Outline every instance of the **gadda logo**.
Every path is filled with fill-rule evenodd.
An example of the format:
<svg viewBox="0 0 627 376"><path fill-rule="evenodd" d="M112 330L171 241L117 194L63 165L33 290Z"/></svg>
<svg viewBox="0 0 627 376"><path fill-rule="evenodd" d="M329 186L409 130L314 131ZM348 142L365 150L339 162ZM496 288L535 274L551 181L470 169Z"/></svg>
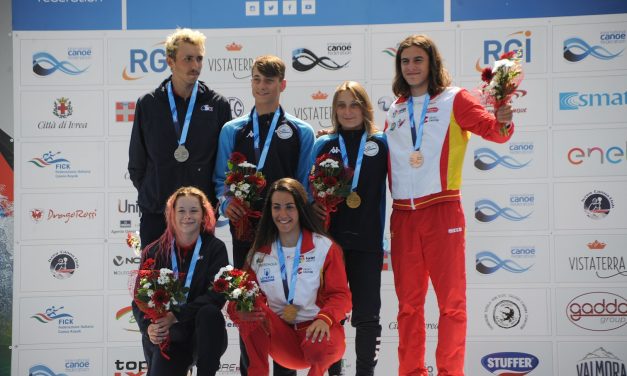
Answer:
<svg viewBox="0 0 627 376"><path fill-rule="evenodd" d="M593 331L608 331L615 330L624 326L627 322L627 300L620 295L608 292L588 292L575 297L567 304L566 311L567 317L571 323L583 329Z"/></svg>
<svg viewBox="0 0 627 376"><path fill-rule="evenodd" d="M536 356L527 353L513 352L500 352L487 355L481 358L481 363L484 368L493 374L498 375L526 375L535 369L539 365L539 360Z"/></svg>

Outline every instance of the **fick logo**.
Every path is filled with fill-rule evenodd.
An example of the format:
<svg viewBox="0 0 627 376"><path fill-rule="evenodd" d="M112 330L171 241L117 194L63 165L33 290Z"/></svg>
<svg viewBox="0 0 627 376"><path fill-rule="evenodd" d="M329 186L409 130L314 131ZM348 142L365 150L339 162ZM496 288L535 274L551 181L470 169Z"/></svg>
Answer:
<svg viewBox="0 0 627 376"><path fill-rule="evenodd" d="M64 158L62 158L56 156L62 153L59 151L55 153L48 151L50 152L43 153L41 158L39 157L32 158L28 162L34 165L39 168L44 168L49 166L54 165L56 169L69 169L70 161Z"/></svg>
<svg viewBox="0 0 627 376"><path fill-rule="evenodd" d="M129 49L129 65L123 68L122 77L124 80L131 81L138 80L144 78L147 73L163 73L168 67L166 58L165 49L163 48L164 42L160 42L153 45L151 50L147 51L143 49Z"/></svg>
<svg viewBox="0 0 627 376"><path fill-rule="evenodd" d="M518 376L526 375L535 369L539 365L539 360L536 356L527 353L511 352L500 352L487 355L481 358L481 363L484 368L493 374L504 376L514 375Z"/></svg>
<svg viewBox="0 0 627 376"><path fill-rule="evenodd" d="M67 313L57 313L65 308L63 306L59 307L52 306L47 308L44 313L36 313L30 317L43 324L46 324L56 320L60 324L72 324L74 319L72 315Z"/></svg>
<svg viewBox="0 0 627 376"><path fill-rule="evenodd" d="M620 295L608 292L588 292L575 297L567 304L566 311L566 315L570 322L580 328L591 331L609 331L618 329L627 324L627 300Z"/></svg>
<svg viewBox="0 0 627 376"><path fill-rule="evenodd" d="M485 40L483 43L483 55L481 58L477 59L475 69L480 72L483 66L490 64L493 61L499 60L499 57L504 53L512 51L518 51L519 55L524 61L526 63L530 63L532 58L531 51L532 42L531 37L531 31L519 31L512 33L507 36L505 41L495 40Z"/></svg>
<svg viewBox="0 0 627 376"><path fill-rule="evenodd" d="M123 328L124 331L133 332L140 332L136 322L135 318L132 312L132 306L127 306L120 309L116 312L115 317L116 321L122 321L129 326Z"/></svg>

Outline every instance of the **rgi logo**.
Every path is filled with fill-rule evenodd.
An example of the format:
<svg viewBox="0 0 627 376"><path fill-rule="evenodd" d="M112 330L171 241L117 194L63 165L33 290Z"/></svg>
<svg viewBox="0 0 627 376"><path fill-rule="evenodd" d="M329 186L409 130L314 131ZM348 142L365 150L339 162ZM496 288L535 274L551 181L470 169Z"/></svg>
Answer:
<svg viewBox="0 0 627 376"><path fill-rule="evenodd" d="M163 41L152 46L152 50L148 51L141 49L130 49L129 54L129 65L123 69L122 75L124 80L136 80L145 77L140 74L157 73L163 73L168 67L166 59L165 49L163 47Z"/></svg>
<svg viewBox="0 0 627 376"><path fill-rule="evenodd" d="M503 42L499 40L485 40L483 44L483 58L482 65L488 65L492 61L498 60L501 54L512 51L521 51L522 55L520 57L524 59L524 62L529 63L531 62L531 31L519 31L506 36L510 38Z"/></svg>
<svg viewBox="0 0 627 376"><path fill-rule="evenodd" d="M242 116L245 110L244 104L241 99L240 99L236 97L228 97L228 101L231 109L232 117L235 118Z"/></svg>

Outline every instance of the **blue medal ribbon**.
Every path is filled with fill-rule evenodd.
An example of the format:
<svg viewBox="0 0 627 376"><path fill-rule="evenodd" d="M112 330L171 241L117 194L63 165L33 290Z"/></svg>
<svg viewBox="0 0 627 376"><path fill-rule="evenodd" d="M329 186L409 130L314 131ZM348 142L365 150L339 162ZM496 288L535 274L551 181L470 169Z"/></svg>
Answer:
<svg viewBox="0 0 627 376"><path fill-rule="evenodd" d="M356 191L359 179L360 172L362 164L365 146L366 141L367 137L365 130L362 136L359 147L356 161L355 166L354 174L352 182L351 191L354 192ZM344 167L350 167L349 164L348 154L343 137L338 132L338 139L339 147L343 161Z"/></svg>
<svg viewBox="0 0 627 376"><path fill-rule="evenodd" d="M167 86L168 97L172 116L174 125L178 135L180 132L180 137L177 144L181 145L185 144L188 131L191 120L192 114L196 99L198 90L198 81L195 82L192 92L189 105L188 105L182 132L181 133L180 125L178 119L178 115L173 93L171 80L166 86Z"/></svg>
<svg viewBox="0 0 627 376"><path fill-rule="evenodd" d="M422 110L419 125L417 133L416 130L414 115L413 97L411 96L409 97L407 105L411 130L412 138L414 145L414 150L418 151L421 147L423 132L425 118L430 99L429 93L426 93Z"/></svg>
<svg viewBox="0 0 627 376"><path fill-rule="evenodd" d="M195 247L190 264L186 278L185 284L184 286L189 289L192 279L197 262L199 257L199 253L201 248L202 242L201 236L198 236ZM171 249L171 257L172 269L175 275L178 277L178 265L175 250L175 241L173 239ZM185 294L186 298L187 298L189 291Z"/></svg>
<svg viewBox="0 0 627 376"><path fill-rule="evenodd" d="M280 114L280 107L277 107L274 114L270 128L266 137L263 149L260 154L260 148L259 144L260 138L260 132L259 127L258 114L255 107L253 110L253 124L254 146L256 157L258 158L257 165L257 171L261 171L264 165L270 145L272 139L277 125Z"/></svg>
<svg viewBox="0 0 627 376"><path fill-rule="evenodd" d="M284 291L288 304L292 304L294 299L296 283L297 281L298 269L300 261L301 248L302 240L302 231L299 236L295 251L293 266L292 267L290 283L291 289L289 287L287 283L287 274L285 257L280 239L277 239L276 243L281 273Z"/></svg>

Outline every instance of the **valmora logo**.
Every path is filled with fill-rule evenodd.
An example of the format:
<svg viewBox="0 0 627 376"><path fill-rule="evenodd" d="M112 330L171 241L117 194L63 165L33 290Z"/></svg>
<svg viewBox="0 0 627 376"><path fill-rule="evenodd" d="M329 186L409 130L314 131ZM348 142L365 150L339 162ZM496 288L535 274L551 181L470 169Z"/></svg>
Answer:
<svg viewBox="0 0 627 376"><path fill-rule="evenodd" d="M600 347L587 355L577 363L576 368L577 371L576 376L591 376L618 375L623 376L627 375L627 372L625 364L622 360L602 347Z"/></svg>
<svg viewBox="0 0 627 376"><path fill-rule="evenodd" d="M571 323L583 329L593 331L606 331L615 330L627 324L627 300L621 296L613 293L605 292L590 292L578 296L572 299L567 305L566 310L566 314Z"/></svg>
<svg viewBox="0 0 627 376"><path fill-rule="evenodd" d="M515 352L501 352L499 353L492 353L481 358L481 363L484 368L493 374L502 376L509 375L525 375L534 370L538 366L539 362L538 358L531 354Z"/></svg>

